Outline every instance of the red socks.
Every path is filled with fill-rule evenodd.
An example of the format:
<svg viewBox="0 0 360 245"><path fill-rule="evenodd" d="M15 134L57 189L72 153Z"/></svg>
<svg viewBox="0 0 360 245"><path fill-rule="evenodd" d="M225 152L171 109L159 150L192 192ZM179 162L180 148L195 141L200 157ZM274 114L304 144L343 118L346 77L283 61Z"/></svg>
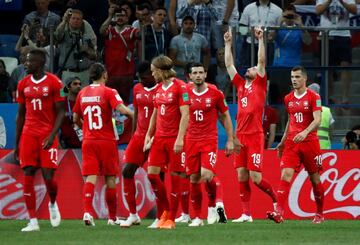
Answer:
<svg viewBox="0 0 360 245"><path fill-rule="evenodd" d="M239 182L240 192L240 197L242 204L243 214L250 216L251 215L250 210L250 201L251 191L249 183L249 181L245 181L243 182Z"/></svg>
<svg viewBox="0 0 360 245"><path fill-rule="evenodd" d="M49 180L45 180L45 182L48 194L50 198L50 202L53 204L54 204L56 200L57 192L58 189L57 182L53 179Z"/></svg>
<svg viewBox="0 0 360 245"><path fill-rule="evenodd" d="M131 214L135 214L137 213L136 206L136 196L135 198L136 192L135 182L134 178L123 178L124 184L124 193L128 206L128 208Z"/></svg>
<svg viewBox="0 0 360 245"><path fill-rule="evenodd" d="M181 177L177 175L171 175L170 173L171 183L170 202L170 208L169 219L174 221L176 216L179 204L180 195L181 183Z"/></svg>
<svg viewBox="0 0 360 245"><path fill-rule="evenodd" d="M216 176L214 176L212 180L213 181L215 182L216 186L216 202L223 202L223 190L222 185L220 179Z"/></svg>
<svg viewBox="0 0 360 245"><path fill-rule="evenodd" d="M261 182L258 184L255 183L255 185L261 189L263 191L270 196L273 202L277 202L275 193L274 192L272 187L269 183L268 181L263 178L262 178Z"/></svg>
<svg viewBox="0 0 360 245"><path fill-rule="evenodd" d="M313 184L313 190L314 196L316 203L317 209L317 213L322 215L323 213L324 195L324 191L322 183L321 182L314 186Z"/></svg>
<svg viewBox="0 0 360 245"><path fill-rule="evenodd" d="M94 215L93 212L93 208L92 203L94 194L94 190L95 186L90 182L85 182L84 186L83 187L83 196L84 212L90 213L90 214Z"/></svg>
<svg viewBox="0 0 360 245"><path fill-rule="evenodd" d="M191 200L193 208L195 213L195 217L199 217L200 218L201 213L202 199L202 195L201 184L197 183L191 183L191 193L190 191L191 196Z"/></svg>
<svg viewBox="0 0 360 245"><path fill-rule="evenodd" d="M36 199L34 187L34 176L24 176L24 185L23 194L25 201L26 206L29 214L30 219L32 218L36 218L35 214L36 204Z"/></svg>
<svg viewBox="0 0 360 245"><path fill-rule="evenodd" d="M277 193L277 212L282 215L283 215L284 211L284 208L286 200L287 199L290 187L290 182L288 182L284 180L280 180L280 184Z"/></svg>
<svg viewBox="0 0 360 245"><path fill-rule="evenodd" d="M164 183L161 180L159 175L157 174L148 174L148 178L151 184L156 197L157 209L158 210L157 214L159 218L161 216L163 211L169 211L169 204L168 200Z"/></svg>
<svg viewBox="0 0 360 245"><path fill-rule="evenodd" d="M108 208L109 215L109 219L116 221L116 217L117 201L117 192L116 188L111 188L107 187L106 190L105 194L105 198Z"/></svg>
<svg viewBox="0 0 360 245"><path fill-rule="evenodd" d="M210 182L205 182L205 188L208 194L208 207L215 207L216 205L216 196L217 188L216 183L213 178Z"/></svg>
<svg viewBox="0 0 360 245"><path fill-rule="evenodd" d="M183 213L188 214L189 214L189 196L190 186L190 182L188 178L181 178L181 198L180 196L181 205Z"/></svg>

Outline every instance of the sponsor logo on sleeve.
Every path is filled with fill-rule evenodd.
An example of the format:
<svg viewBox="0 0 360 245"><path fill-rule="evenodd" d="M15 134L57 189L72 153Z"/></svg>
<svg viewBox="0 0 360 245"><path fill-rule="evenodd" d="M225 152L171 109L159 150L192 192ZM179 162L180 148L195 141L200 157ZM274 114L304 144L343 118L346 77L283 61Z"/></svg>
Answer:
<svg viewBox="0 0 360 245"><path fill-rule="evenodd" d="M317 100L316 101L316 105L317 107L321 107L321 100L319 99Z"/></svg>

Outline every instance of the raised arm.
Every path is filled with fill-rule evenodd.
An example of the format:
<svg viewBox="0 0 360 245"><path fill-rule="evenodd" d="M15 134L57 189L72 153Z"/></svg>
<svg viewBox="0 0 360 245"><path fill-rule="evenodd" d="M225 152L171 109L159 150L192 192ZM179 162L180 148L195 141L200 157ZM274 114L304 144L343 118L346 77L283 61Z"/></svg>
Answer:
<svg viewBox="0 0 360 245"><path fill-rule="evenodd" d="M231 80L233 80L234 77L237 73L234 63L232 52L232 36L231 29L230 29L224 34L225 52L225 64L226 68Z"/></svg>
<svg viewBox="0 0 360 245"><path fill-rule="evenodd" d="M258 40L259 41L258 50L258 63L257 65L258 73L262 78L265 74L265 66L266 62L265 51L265 47L263 37L263 31L261 27L255 27L255 36Z"/></svg>

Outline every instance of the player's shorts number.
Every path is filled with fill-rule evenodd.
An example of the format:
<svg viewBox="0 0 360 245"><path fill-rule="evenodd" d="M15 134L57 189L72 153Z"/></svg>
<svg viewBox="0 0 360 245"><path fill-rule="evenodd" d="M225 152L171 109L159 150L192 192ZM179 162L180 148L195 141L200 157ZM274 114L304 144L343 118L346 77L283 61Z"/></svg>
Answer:
<svg viewBox="0 0 360 245"><path fill-rule="evenodd" d="M97 105L91 106L90 105L86 107L83 114L88 116L88 122L90 131L91 130L97 130L102 128L103 126L103 124L101 114L101 107ZM93 120L97 118L97 122Z"/></svg>
<svg viewBox="0 0 360 245"><path fill-rule="evenodd" d="M145 116L145 118L148 118L149 114L149 108L146 106L144 106Z"/></svg>
<svg viewBox="0 0 360 245"><path fill-rule="evenodd" d="M314 159L315 160L317 165L321 167L322 165L322 156L321 155L317 155Z"/></svg>
<svg viewBox="0 0 360 245"><path fill-rule="evenodd" d="M255 153L251 155L251 156L253 160L253 164L258 165L260 164L261 158L261 154Z"/></svg>
<svg viewBox="0 0 360 245"><path fill-rule="evenodd" d="M47 151L50 153L50 160L55 164L57 164L58 158L58 150L55 148L51 148Z"/></svg>
<svg viewBox="0 0 360 245"><path fill-rule="evenodd" d="M185 166L186 156L185 154L187 153L183 152L181 154L181 166L185 167L183 166Z"/></svg>
<svg viewBox="0 0 360 245"><path fill-rule="evenodd" d="M212 152L208 153L208 154L210 158L209 159L210 164L214 167L216 163L216 160L217 156L215 152Z"/></svg>

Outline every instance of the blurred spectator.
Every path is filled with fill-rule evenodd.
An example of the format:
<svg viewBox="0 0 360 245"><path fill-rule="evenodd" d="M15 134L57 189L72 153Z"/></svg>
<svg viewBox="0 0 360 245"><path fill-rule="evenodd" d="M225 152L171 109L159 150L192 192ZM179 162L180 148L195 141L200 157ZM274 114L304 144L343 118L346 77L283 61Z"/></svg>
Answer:
<svg viewBox="0 0 360 245"><path fill-rule="evenodd" d="M11 102L9 88L10 80L10 76L6 70L6 66L4 61L1 58L0 61L0 103L6 103Z"/></svg>
<svg viewBox="0 0 360 245"><path fill-rule="evenodd" d="M279 123L279 117L277 112L274 108L269 105L266 105L264 109L263 120L263 129L265 137L265 143L264 145L265 149L271 149L275 139L275 137L277 124Z"/></svg>
<svg viewBox="0 0 360 245"><path fill-rule="evenodd" d="M61 146L65 149L70 148L81 148L82 134L82 130L78 126L73 123L73 116L72 109L75 104L76 98L81 89L81 82L79 78L75 77L69 77L65 82L64 92L67 94L66 99L66 105L65 103L66 111L65 116L61 127L60 134L60 142Z"/></svg>
<svg viewBox="0 0 360 245"><path fill-rule="evenodd" d="M35 42L32 41L29 37L30 27L25 24L24 24L21 31L22 31L18 41L15 50L19 52L21 48L25 47L28 46L32 49L35 48L44 48L47 54L45 68L48 72L49 71L50 65L50 47L48 29L42 27L37 29L35 35ZM24 45L23 47L24 41L25 39L25 46Z"/></svg>
<svg viewBox="0 0 360 245"><path fill-rule="evenodd" d="M207 75L206 81L211 83L215 83L218 88L224 93L225 98L230 95L231 81L226 69L224 55L225 50L224 47L217 49L216 58L216 62L215 64L211 64L208 70Z"/></svg>
<svg viewBox="0 0 360 245"><path fill-rule="evenodd" d="M268 0L258 0L255 2L251 3L245 7L240 20L240 25L244 26L241 30L247 30L245 28L249 29L249 28L257 26L267 27L270 26L276 26L279 24L279 20L282 14L282 9ZM251 66L251 36L249 35L243 43L242 51L241 56L241 66ZM273 43L268 42L267 51L267 59L268 63L273 61L273 56L274 50ZM254 50L257 50L257 40L255 40L256 46L255 44ZM271 41L271 36L269 36L267 40ZM241 34L244 34L248 31L246 31ZM255 65L257 62L255 59Z"/></svg>
<svg viewBox="0 0 360 245"><path fill-rule="evenodd" d="M211 43L211 26L214 25L217 17L215 10L212 5L210 0L187 0L187 4L177 11L177 18L183 18L186 16L191 16L195 21L195 29L194 31L204 36L210 45Z"/></svg>
<svg viewBox="0 0 360 245"><path fill-rule="evenodd" d="M309 33L307 30L293 29L281 29L274 33L275 37L274 39L275 43L274 57L273 66L292 67L297 66L301 64L301 57L302 43L309 45L312 41ZM287 27L303 27L301 16L297 14L294 5L289 4L284 10L280 19L280 26Z"/></svg>
<svg viewBox="0 0 360 245"><path fill-rule="evenodd" d="M19 51L20 52L19 59L20 64L15 68L11 74L10 83L9 87L11 94L13 103L14 101L15 103L16 95L17 85L19 81L23 79L27 74L25 66L26 57L29 52L32 49L28 46L24 46L26 47L21 47Z"/></svg>
<svg viewBox="0 0 360 245"><path fill-rule="evenodd" d="M151 24L152 22L151 16L152 14L152 8L150 4L148 3L140 3L142 4L136 5L136 14L137 20L135 20L132 24L133 27L139 29L141 28L139 27L144 27Z"/></svg>
<svg viewBox="0 0 360 245"><path fill-rule="evenodd" d="M223 34L227 31L229 26L235 28L239 26L239 21L238 0L212 0L212 4L216 14L216 19L217 19L216 23L211 26L212 30L213 42L213 46L216 50L221 47L225 47L224 46Z"/></svg>
<svg viewBox="0 0 360 245"><path fill-rule="evenodd" d="M207 71L209 65L210 59L210 52L209 45L204 36L200 34L194 32L195 24L194 20L191 16L187 16L183 18L181 34L174 37L171 41L170 46L169 57L173 60L174 64L174 68L177 73L177 77L184 80L185 78L185 69L187 63L195 62L199 62L203 61L204 66Z"/></svg>
<svg viewBox="0 0 360 245"><path fill-rule="evenodd" d="M29 38L34 42L36 42L36 37L37 29L40 28L45 28L50 30L52 27L53 31L59 24L61 20L60 16L48 10L49 4L49 0L35 0L36 10L37 11L33 11L25 16L23 23L30 27L31 27L30 32ZM50 32L47 33L47 38L49 39Z"/></svg>
<svg viewBox="0 0 360 245"><path fill-rule="evenodd" d="M331 137L332 125L333 125L335 121L332 115L330 108L325 106L322 106L321 124L318 128L317 134L319 138L320 146L321 149L331 149ZM308 86L309 90L310 89L319 94L320 94L320 85L316 83L313 83Z"/></svg>
<svg viewBox="0 0 360 245"><path fill-rule="evenodd" d="M344 149L352 150L356 150L360 149L360 140L357 139L357 136L355 132L351 131L348 131L345 138L345 142Z"/></svg>
<svg viewBox="0 0 360 245"><path fill-rule="evenodd" d="M182 24L182 18L180 18L177 16L177 12L178 10L186 8L187 4L187 0L170 0L169 4L169 8L168 12L169 16L169 21L170 27L169 25L170 30L173 35L177 35L179 32L180 28Z"/></svg>
<svg viewBox="0 0 360 245"><path fill-rule="evenodd" d="M119 8L125 9L127 13L127 15L129 19L128 23L131 25L136 19L136 17L135 12L136 12L134 4L130 2L125 0L126 1L120 1L119 6Z"/></svg>
<svg viewBox="0 0 360 245"><path fill-rule="evenodd" d="M59 25L55 33L55 36L58 43L59 57L59 70L58 74L64 82L69 77L79 77L85 85L89 84L89 77L88 70L90 66L96 60L97 39L93 30L89 23L83 19L83 15L80 10L72 9L68 9L65 13L62 21Z"/></svg>
<svg viewBox="0 0 360 245"><path fill-rule="evenodd" d="M105 65L106 65L109 78L108 82L108 86L116 89L125 103L129 103L131 90L132 88L135 71L135 59L134 61L136 43L139 35L139 30L133 27L128 25L128 17L125 9L118 9L111 6L109 9L109 15L101 27L100 32L105 37ZM111 25L111 22L114 17L115 25Z"/></svg>
<svg viewBox="0 0 360 245"><path fill-rule="evenodd" d="M317 0L316 5L316 14L321 15L320 20L320 26L323 27L333 28L340 27L350 27L350 14L356 15L357 11L355 0ZM352 61L351 38L351 34L349 30L333 30L329 32L330 39L329 40L329 66L351 66ZM348 96L350 87L351 77L350 71L344 70L341 72L342 94L341 103L345 104L349 102ZM333 97L333 72L330 70L328 83L329 87L329 95Z"/></svg>
<svg viewBox="0 0 360 245"><path fill-rule="evenodd" d="M154 11L153 16L153 22L151 25L147 25L145 31L145 42L146 46L145 51L145 60L150 61L155 57L162 54L167 56L169 45L170 47L171 36L170 32L164 27L164 23L166 19L167 13L166 9L164 7L160 7Z"/></svg>
<svg viewBox="0 0 360 245"><path fill-rule="evenodd" d="M2 117L0 115L0 149L1 149L5 148L6 144L6 129L4 121Z"/></svg>

